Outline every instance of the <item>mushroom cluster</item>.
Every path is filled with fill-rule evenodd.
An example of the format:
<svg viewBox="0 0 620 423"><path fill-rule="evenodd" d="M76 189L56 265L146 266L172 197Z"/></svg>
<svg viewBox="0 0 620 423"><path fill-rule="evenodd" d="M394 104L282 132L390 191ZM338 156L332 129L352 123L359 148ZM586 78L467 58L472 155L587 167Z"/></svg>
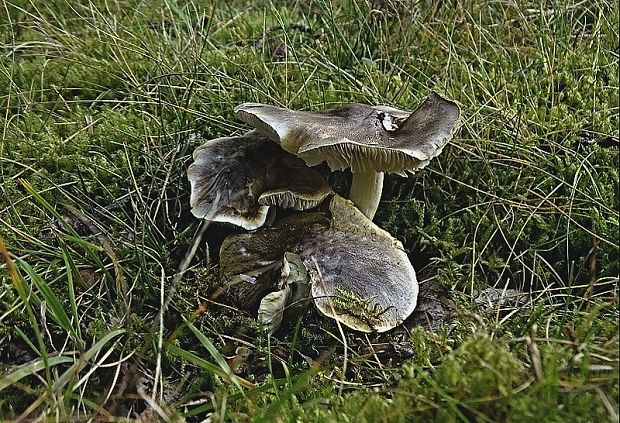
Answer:
<svg viewBox="0 0 620 423"><path fill-rule="evenodd" d="M273 334L282 321L302 311L310 298L321 313L357 330L366 332L390 330L405 320L416 307L418 288L415 272L401 243L372 222L380 200L385 172L404 175L422 168L441 151L452 135L460 116L459 106L432 92L413 113L386 106L372 106L356 103L320 112L297 111L258 103L243 103L235 109L236 117L256 128L242 136L218 138L207 142L194 151L194 161L187 170L191 188L190 205L195 216L210 221L232 223L251 232L232 235L225 239L220 250L220 272L231 301L239 308L257 313L259 321ZM319 173L309 167L324 162L333 170L350 168L353 176L349 201L335 194ZM276 207L291 208L300 212L274 221Z"/></svg>

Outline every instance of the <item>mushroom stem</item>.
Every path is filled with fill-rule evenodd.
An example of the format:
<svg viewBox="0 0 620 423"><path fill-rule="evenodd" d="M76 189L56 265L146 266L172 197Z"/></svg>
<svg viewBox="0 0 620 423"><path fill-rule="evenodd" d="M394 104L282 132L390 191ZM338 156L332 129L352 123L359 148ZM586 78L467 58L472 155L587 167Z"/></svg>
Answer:
<svg viewBox="0 0 620 423"><path fill-rule="evenodd" d="M368 219L372 220L376 212L382 193L384 176L384 172L377 172L372 168L367 170L359 170L353 173L352 183L350 191L349 198L356 206Z"/></svg>

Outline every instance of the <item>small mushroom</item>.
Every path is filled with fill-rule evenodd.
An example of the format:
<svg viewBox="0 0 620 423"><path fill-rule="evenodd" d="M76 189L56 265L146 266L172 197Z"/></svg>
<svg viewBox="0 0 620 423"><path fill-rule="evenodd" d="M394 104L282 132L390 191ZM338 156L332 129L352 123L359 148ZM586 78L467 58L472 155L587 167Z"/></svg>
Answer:
<svg viewBox="0 0 620 423"><path fill-rule="evenodd" d="M265 325L270 334L274 333L280 325L288 307L294 308L302 301L308 298L310 289L309 282L309 277L307 269L297 254L286 252L282 261L280 277L278 286L279 290L270 293L263 297L260 303L258 311L258 322Z"/></svg>
<svg viewBox="0 0 620 423"><path fill-rule="evenodd" d="M276 205L287 208L302 210L314 207L322 201L332 190L325 180L315 171L307 167L303 161L286 152L268 139L254 132L238 137L228 137L213 139L198 147L194 153L194 162L188 167L188 177L191 187L190 203L194 216L206 220L231 223L249 230L258 228L265 223L269 207Z"/></svg>
<svg viewBox="0 0 620 423"><path fill-rule="evenodd" d="M272 227L263 227L252 233L232 235L225 239L220 250L220 268L223 278L233 284L249 280L259 280L261 275L279 265L285 253L297 255L305 267L310 283L310 293L318 310L325 315L333 318L354 329L365 332L390 330L405 320L415 308L418 294L418 285L415 272L400 242L371 222L349 201L334 195L330 201L329 212L306 212L292 215L279 221ZM269 302L278 301L271 309L282 310L289 303L286 292L281 292L269 297ZM303 280L305 271L298 265L296 280ZM257 289L251 284L248 290L255 293ZM256 298L251 295L242 297L248 299ZM278 314L271 312L268 317Z"/></svg>
<svg viewBox="0 0 620 423"><path fill-rule="evenodd" d="M303 159L312 167L325 160L332 170L351 168L353 175L350 198L368 218L373 219L381 197L384 172L395 173L402 175L423 168L433 158L439 155L451 137L460 115L460 110L456 103L445 99L433 92L413 113L386 106L372 106L354 103L345 105L340 108L317 112L298 111L255 103L245 103L235 108L236 117L253 126L262 134L279 143L287 151Z"/></svg>

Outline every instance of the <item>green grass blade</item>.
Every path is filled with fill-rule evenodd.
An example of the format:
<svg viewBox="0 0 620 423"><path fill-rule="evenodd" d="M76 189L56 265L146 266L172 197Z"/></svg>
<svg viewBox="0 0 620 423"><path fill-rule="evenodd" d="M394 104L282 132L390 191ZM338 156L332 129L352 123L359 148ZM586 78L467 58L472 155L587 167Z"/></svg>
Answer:
<svg viewBox="0 0 620 423"><path fill-rule="evenodd" d="M67 286L72 316L75 323L75 329L77 336L80 341L80 347L84 346L79 322L80 320L78 315L73 276L75 275L79 277L79 273L76 266L69 253L69 252L63 243L61 247L62 252L65 263L67 274Z"/></svg>
<svg viewBox="0 0 620 423"><path fill-rule="evenodd" d="M41 356L41 354L38 348L34 345L30 339L19 327L15 327L15 331L17 334L24 342L27 345L39 356Z"/></svg>
<svg viewBox="0 0 620 423"><path fill-rule="evenodd" d="M31 327L36 336L39 347L38 351L35 349L41 357L44 364L48 389L52 381L50 369L48 362L49 358L45 344L40 330L39 325L31 306L29 299L29 295L30 289L26 290L24 280L19 271L15 263L4 242L4 240L0 235L0 257L2 257L7 266L9 275L15 288L18 292L28 315L28 319ZM21 335L25 335L22 331Z"/></svg>
<svg viewBox="0 0 620 423"><path fill-rule="evenodd" d="M70 233L75 237L80 238L76 232L73 228L50 203L46 201L32 185L31 183L25 180L19 180L24 188L31 195L35 201L39 204L49 213Z"/></svg>
<svg viewBox="0 0 620 423"><path fill-rule="evenodd" d="M243 391L237 377L232 371L228 364L226 360L217 349L209 339L201 332L190 322L186 320L186 324L198 339L203 346L207 349L221 370L226 376L226 378L232 382L237 386L240 391Z"/></svg>
<svg viewBox="0 0 620 423"><path fill-rule="evenodd" d="M73 339L81 345L84 341L78 335L76 331L73 327L69 318L65 311L62 303L58 297L54 293L50 287L27 262L17 257L15 260L18 266L25 272L41 294L46 302L51 315L55 322L61 326L66 332L70 334Z"/></svg>
<svg viewBox="0 0 620 423"><path fill-rule="evenodd" d="M47 358L47 364L43 359L36 360L13 371L3 376L0 376L0 391L12 385L25 377L32 375L45 368L55 366L64 363L73 362L72 358L64 356L56 356Z"/></svg>
<svg viewBox="0 0 620 423"><path fill-rule="evenodd" d="M232 381L229 374L222 370L219 366L199 357L193 353L185 350L172 344L168 344L166 348L168 352L202 368L205 370L221 377L236 385L242 385L248 387L253 387L253 384L233 374L236 383Z"/></svg>
<svg viewBox="0 0 620 423"><path fill-rule="evenodd" d="M86 241L78 237L73 236L65 234L61 234L60 237L65 240L73 242L87 250L95 251L100 252L105 250L102 246Z"/></svg>
<svg viewBox="0 0 620 423"><path fill-rule="evenodd" d="M54 384L54 390L62 389L72 378L76 376L81 369L112 339L126 332L124 329L117 329L108 333L99 340L94 345L75 360L74 364L61 375Z"/></svg>

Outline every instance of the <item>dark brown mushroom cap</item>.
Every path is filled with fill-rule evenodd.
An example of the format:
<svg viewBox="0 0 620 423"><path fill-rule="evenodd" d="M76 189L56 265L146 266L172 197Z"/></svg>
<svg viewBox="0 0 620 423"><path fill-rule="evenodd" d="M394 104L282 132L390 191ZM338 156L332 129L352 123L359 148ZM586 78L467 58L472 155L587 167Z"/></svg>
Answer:
<svg viewBox="0 0 620 423"><path fill-rule="evenodd" d="M354 103L338 108L319 112L296 111L283 108L255 103L244 103L235 109L236 117L253 126L264 135L280 143L284 149L303 159L311 166L326 160L332 170L350 168L355 172L370 170L403 174L408 171L412 172L425 166L432 158L437 156L451 137L460 115L460 109L456 104L432 92L427 99L412 113L386 106L372 106Z"/></svg>
<svg viewBox="0 0 620 423"><path fill-rule="evenodd" d="M223 243L220 252L220 269L224 279L233 280L255 274L259 267L269 268L270 264L279 261L285 252L297 253L308 270L311 281L311 293L317 307L323 314L337 319L351 328L365 332L389 330L402 322L415 308L418 290L415 272L400 242L368 220L350 201L334 196L330 202L330 213L300 213L281 220L274 227L264 227L252 233L229 236Z"/></svg>
<svg viewBox="0 0 620 423"><path fill-rule="evenodd" d="M286 152L267 138L254 133L250 133L243 136L213 139L200 146L194 153L194 162L188 167L188 177L191 187L190 205L195 216L206 220L231 223L247 229L254 229L261 226L265 221L269 206L274 205L301 210L314 207L318 204L331 192L331 188L317 172L307 167L303 161Z"/></svg>

